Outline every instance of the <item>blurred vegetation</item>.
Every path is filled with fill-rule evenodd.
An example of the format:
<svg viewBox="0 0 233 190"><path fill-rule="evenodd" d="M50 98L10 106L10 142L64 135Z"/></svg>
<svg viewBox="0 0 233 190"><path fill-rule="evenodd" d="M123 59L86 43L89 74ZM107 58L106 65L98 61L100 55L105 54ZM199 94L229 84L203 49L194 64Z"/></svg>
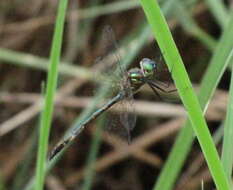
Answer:
<svg viewBox="0 0 233 190"><path fill-rule="evenodd" d="M138 67L138 62L146 56L161 62L164 53L159 50L157 42L153 40L151 29L147 22L139 1L135 0L126 1L78 0L69 0L61 42L53 39L58 10L58 1L31 0L27 1L19 0L10 1L0 1L0 113L0 190L11 189L33 189L35 184L36 158L38 148L39 130L43 89L46 81L48 69L53 57L51 51L53 45L55 52L62 43L61 56L58 50L56 61L60 60L58 72L57 96L49 139L49 151L75 127L93 112L103 97L111 97L104 85L103 70L111 65L114 59L114 54L120 54L123 61L128 68ZM214 184L198 142L194 137L192 129L186 121L186 111L180 102L178 93L166 95L162 94L162 100L158 99L146 86L135 95L135 111L137 115L137 124L132 133L133 137L130 145L114 133L103 130L109 115L104 115L92 122L88 126L80 135L75 142L51 162L46 163L45 189L57 189L61 190L70 189L145 189L166 190L201 189L203 183L205 190L214 189ZM233 25L232 1L212 0L160 0L159 4L165 16L192 83L198 95L200 104L204 111L208 127L213 136L227 176L231 180L233 158L232 157L232 121L230 116L232 111L232 95L231 78L233 37L232 33ZM102 36L102 31L105 25L110 25L114 30L119 47L118 52L110 52L106 55L106 41Z"/></svg>

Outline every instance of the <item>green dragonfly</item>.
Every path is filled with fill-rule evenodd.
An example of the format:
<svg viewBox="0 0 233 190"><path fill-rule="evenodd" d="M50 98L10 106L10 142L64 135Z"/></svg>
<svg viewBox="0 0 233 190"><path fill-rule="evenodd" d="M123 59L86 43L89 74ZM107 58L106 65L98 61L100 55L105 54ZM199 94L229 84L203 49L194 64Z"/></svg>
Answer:
<svg viewBox="0 0 233 190"><path fill-rule="evenodd" d="M93 113L77 127L73 131L66 139L61 142L54 148L49 156L49 161L67 146L66 145L73 141L81 132L85 127L88 124L114 105L120 102L124 102L121 104L125 107L129 107L132 106L133 95L138 92L141 87L146 84L151 88L157 97L161 98L157 90L167 93L177 91L175 90L169 90L163 85L161 85L162 82L158 80L156 73L158 73L158 63L151 59L147 58L143 58L140 62L140 67L133 68L127 71L121 63L120 61L117 61L117 70L120 72L118 76L119 80L119 92L105 104ZM129 113L126 108L120 115L120 122L126 130L128 138L129 143L131 138L131 133L136 123L136 115L133 113ZM113 33L109 27L108 30L108 35L111 35L112 40L114 41Z"/></svg>

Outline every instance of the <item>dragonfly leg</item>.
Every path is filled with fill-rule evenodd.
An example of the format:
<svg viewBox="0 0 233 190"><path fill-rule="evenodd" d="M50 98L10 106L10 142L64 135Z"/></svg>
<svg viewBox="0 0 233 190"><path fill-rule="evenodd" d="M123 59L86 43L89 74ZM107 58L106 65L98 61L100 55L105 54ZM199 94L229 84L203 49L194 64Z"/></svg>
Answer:
<svg viewBox="0 0 233 190"><path fill-rule="evenodd" d="M167 93L171 93L177 91L177 89L173 89L169 90L165 89L154 83L150 82L148 82L149 84L155 88L156 88L163 92Z"/></svg>
<svg viewBox="0 0 233 190"><path fill-rule="evenodd" d="M148 83L147 83L149 86L157 96L159 99L159 100L163 100L159 93L157 91L153 86Z"/></svg>

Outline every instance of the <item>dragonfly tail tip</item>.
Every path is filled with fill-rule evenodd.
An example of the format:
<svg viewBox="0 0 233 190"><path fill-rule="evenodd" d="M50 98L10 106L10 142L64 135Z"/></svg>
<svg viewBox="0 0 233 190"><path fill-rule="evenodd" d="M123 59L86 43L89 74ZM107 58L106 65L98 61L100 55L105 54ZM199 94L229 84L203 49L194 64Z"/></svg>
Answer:
<svg viewBox="0 0 233 190"><path fill-rule="evenodd" d="M49 156L49 161L50 161L64 148L65 144L63 143L60 144L52 150L51 154Z"/></svg>

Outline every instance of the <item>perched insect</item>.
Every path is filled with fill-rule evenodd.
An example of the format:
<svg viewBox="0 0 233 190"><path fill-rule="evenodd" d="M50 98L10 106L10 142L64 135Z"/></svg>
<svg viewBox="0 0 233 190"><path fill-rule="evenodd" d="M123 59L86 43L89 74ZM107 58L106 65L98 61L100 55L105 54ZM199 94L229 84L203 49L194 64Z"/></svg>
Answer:
<svg viewBox="0 0 233 190"><path fill-rule="evenodd" d="M52 151L49 157L50 160L56 155L68 144L76 138L85 127L88 123L92 121L115 104L119 102L124 102L120 104L126 108L132 106L131 102L133 101L133 96L140 88L142 86L146 84L152 89L156 96L160 96L157 90L167 93L177 91L175 90L169 90L164 87L161 87L161 81L159 84L158 78L156 74L158 70L158 66L156 62L151 59L147 58L143 58L139 63L140 67L131 69L127 71L123 65L122 65L120 60L117 61L117 69L120 73L118 75L118 83L119 89L117 95L112 98L106 103L101 107L94 112L75 129L73 131L67 138L56 146ZM130 142L131 136L131 132L135 126L136 120L136 115L127 111L123 111L120 115L120 119L121 125L123 125L126 130L128 138L128 142ZM109 28L105 28L105 29L109 38L110 38L115 42L112 29L108 27Z"/></svg>

